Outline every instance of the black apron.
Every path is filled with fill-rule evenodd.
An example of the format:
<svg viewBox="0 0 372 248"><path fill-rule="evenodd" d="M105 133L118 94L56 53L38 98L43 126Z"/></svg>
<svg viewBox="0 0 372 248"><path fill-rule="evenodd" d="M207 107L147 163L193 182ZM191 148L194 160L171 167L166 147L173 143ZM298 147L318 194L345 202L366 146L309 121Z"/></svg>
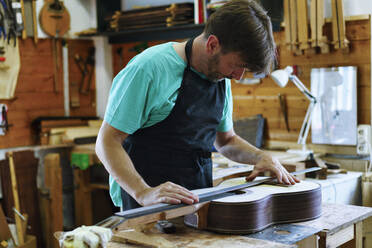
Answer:
<svg viewBox="0 0 372 248"><path fill-rule="evenodd" d="M216 130L221 120L225 101L225 79L215 83L201 77L190 68L191 54L193 39L188 41L185 48L186 56L188 63L183 75L183 78L175 105L168 116L162 121L152 126L138 130L133 134L128 136L122 145L131 159L136 169L149 186L153 187L169 181L178 184L190 190L212 186L212 168L211 153L216 136ZM121 193L123 204L123 210L129 210L140 206L133 198L122 189Z"/></svg>

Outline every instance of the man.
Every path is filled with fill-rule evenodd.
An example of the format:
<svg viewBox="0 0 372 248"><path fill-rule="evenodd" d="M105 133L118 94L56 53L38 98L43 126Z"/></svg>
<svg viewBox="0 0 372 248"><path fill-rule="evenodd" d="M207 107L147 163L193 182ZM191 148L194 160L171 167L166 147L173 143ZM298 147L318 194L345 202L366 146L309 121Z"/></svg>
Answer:
<svg viewBox="0 0 372 248"><path fill-rule="evenodd" d="M255 73L268 74L275 60L275 46L269 18L260 6L252 0L233 0L220 8L209 18L203 33L194 39L181 43L171 42L152 47L133 58L128 64L114 79L104 120L97 139L96 153L110 174L110 193L115 205L120 206L125 210L162 202L173 204L185 203L192 204L198 201L198 197L188 190L212 186L212 172L211 151L214 145L217 150L225 156L235 161L255 165L254 170L246 180L253 180L261 171L270 171L275 174L279 181L288 184L295 184L298 180L287 172L281 164L274 158L251 145L234 133L232 122L232 98L229 78L240 79L246 70Z"/></svg>

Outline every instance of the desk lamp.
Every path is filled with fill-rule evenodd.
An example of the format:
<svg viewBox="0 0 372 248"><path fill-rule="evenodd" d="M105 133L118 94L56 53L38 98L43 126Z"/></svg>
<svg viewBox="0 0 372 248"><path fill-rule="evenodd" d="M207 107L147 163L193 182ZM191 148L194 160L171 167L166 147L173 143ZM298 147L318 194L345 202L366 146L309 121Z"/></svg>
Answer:
<svg viewBox="0 0 372 248"><path fill-rule="evenodd" d="M284 69L276 70L272 72L270 76L274 81L277 84L282 88L286 86L290 79L297 87L310 101L301 129L299 135L297 143L302 145L302 150L288 150L287 152L295 153L308 156L312 151L306 149L306 140L309 132L312 114L315 106L317 102L317 100L306 87L298 78L297 76L293 74L293 66L288 66Z"/></svg>

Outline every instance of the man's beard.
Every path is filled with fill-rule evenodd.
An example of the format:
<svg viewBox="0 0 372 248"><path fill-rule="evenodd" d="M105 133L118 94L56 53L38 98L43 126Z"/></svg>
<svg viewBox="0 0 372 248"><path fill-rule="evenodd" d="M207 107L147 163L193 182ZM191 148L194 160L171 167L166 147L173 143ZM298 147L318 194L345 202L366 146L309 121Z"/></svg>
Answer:
<svg viewBox="0 0 372 248"><path fill-rule="evenodd" d="M217 82L223 79L224 79L224 75L218 72L218 69L220 61L220 54L218 53L219 54L215 54L212 58L208 59L208 63L207 65L208 71L206 75L211 81Z"/></svg>

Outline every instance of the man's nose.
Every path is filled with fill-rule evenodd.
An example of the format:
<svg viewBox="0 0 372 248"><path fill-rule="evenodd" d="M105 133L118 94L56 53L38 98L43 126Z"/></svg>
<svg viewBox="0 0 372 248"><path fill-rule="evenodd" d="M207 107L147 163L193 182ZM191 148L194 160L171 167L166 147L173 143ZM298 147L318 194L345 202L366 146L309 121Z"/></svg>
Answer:
<svg viewBox="0 0 372 248"><path fill-rule="evenodd" d="M240 68L238 69L237 69L233 72L232 77L236 80L240 80L242 77L245 71L245 68Z"/></svg>

